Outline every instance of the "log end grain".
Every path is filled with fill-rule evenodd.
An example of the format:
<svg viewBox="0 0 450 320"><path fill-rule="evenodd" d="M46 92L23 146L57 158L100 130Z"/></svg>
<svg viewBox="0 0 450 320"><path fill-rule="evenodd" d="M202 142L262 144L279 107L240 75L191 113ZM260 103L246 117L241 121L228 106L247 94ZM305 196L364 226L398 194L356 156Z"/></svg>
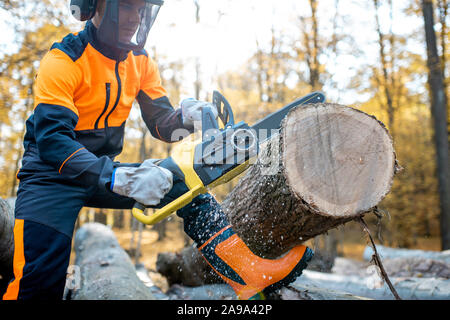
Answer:
<svg viewBox="0 0 450 320"><path fill-rule="evenodd" d="M357 218L372 210L389 192L397 166L392 140L383 124L370 115L349 107L328 103L303 106L292 109L283 121L281 133L273 136L260 146L257 162L250 168L223 202L223 208L235 231L255 254L268 258L275 258L297 245Z"/></svg>
<svg viewBox="0 0 450 320"><path fill-rule="evenodd" d="M396 159L391 137L383 124L374 118L356 109L336 104L322 103L294 109L288 114L284 121L282 137L284 174L293 194L304 201L317 213L332 217L350 217L366 212L378 204L387 194L391 187L396 166Z"/></svg>

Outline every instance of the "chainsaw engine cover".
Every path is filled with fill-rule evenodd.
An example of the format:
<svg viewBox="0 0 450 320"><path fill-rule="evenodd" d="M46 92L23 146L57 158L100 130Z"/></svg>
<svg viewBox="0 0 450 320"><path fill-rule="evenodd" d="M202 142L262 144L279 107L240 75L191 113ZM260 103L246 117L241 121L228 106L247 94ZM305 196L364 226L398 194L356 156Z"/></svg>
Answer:
<svg viewBox="0 0 450 320"><path fill-rule="evenodd" d="M256 133L251 129L247 123L241 121L232 127L222 130L218 130L216 134L211 136L195 147L194 160L194 170L200 178L205 186L209 185L229 171L244 163L258 153L259 149L259 145Z"/></svg>

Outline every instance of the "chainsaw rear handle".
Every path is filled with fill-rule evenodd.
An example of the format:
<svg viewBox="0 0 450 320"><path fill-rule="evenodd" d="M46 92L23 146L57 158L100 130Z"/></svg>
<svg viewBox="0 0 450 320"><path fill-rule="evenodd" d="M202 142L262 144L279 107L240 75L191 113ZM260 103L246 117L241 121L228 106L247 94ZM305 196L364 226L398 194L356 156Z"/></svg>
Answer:
<svg viewBox="0 0 450 320"><path fill-rule="evenodd" d="M195 171L194 166L194 160L195 148L199 141L191 143L183 143L174 147L170 157L161 161L157 164L171 171L174 176L174 185L172 189L161 202L167 201L166 199L174 199L150 215L145 214L146 207L140 203L135 203L132 209L133 216L139 221L143 223L152 225L157 223L188 204L197 196L208 191ZM225 129L230 128L234 126L234 117L232 109L225 97L217 91L213 91L213 103L217 109L218 117L222 122ZM202 107L202 142L210 139L221 131L217 120L211 108L212 107Z"/></svg>
<svg viewBox="0 0 450 320"><path fill-rule="evenodd" d="M172 150L171 156L162 160L156 164L172 172L173 176L173 185L171 189L161 201L154 213L148 215L144 214L146 207L139 203L135 203L132 209L133 216L139 221L143 223L152 225L157 223L188 204L196 197L201 194L207 192L206 188L195 172L193 164L194 160L193 154L195 147L200 141L193 141L192 143L187 142L176 145Z"/></svg>
<svg viewBox="0 0 450 320"><path fill-rule="evenodd" d="M169 203L160 209L157 209L152 215L147 215L144 213L146 208L143 204L136 202L132 209L132 213L135 218L139 221L145 224L153 225L161 221L169 216L173 213L182 208L188 204L197 196L203 192L202 188L198 187L188 191L184 194L173 201Z"/></svg>

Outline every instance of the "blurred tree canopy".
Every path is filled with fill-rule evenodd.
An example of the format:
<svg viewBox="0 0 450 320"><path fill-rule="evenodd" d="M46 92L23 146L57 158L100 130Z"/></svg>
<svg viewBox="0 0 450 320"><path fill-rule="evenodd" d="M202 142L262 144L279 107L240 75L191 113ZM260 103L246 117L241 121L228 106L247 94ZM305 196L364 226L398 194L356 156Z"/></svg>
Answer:
<svg viewBox="0 0 450 320"><path fill-rule="evenodd" d="M427 86L427 68L423 25L412 25L408 34L398 33L392 26L400 16L421 17L420 0L408 0L400 10L393 7L393 0L366 0L357 2L367 13L364 27L374 40L369 48L359 47L351 31L359 25L351 25L353 17L343 9L344 1L302 0L304 10L293 16L291 33L272 24L270 39L265 42L255 37L256 50L244 64L217 75L210 79L232 104L237 122L243 120L251 124L276 109L313 90L338 93L331 96L331 101L339 103L340 93L355 92L355 101L349 105L374 115L385 124L393 137L399 163L404 169L394 180L392 190L378 208L387 215L382 221L382 236L387 245L414 246L420 237L439 237L439 201L437 187L435 152L430 107L430 97ZM7 13L14 24L15 36L13 46L0 53L0 197L14 196L17 188L16 174L23 151L22 142L25 121L33 110L33 80L42 57L53 43L80 26L68 23L66 3L54 0L32 2L0 0L0 9ZM175 107L187 88L200 79L201 62L184 59L173 60L167 52L160 52L153 46L149 52L158 62L165 87ZM128 123L124 150L117 160L125 162L138 162L147 157L158 158L166 157L171 147L151 137L139 116L132 112ZM435 0L436 30L447 96L449 92L449 2L445 0ZM213 191L219 199L223 199L238 179ZM352 70L343 71L339 67L340 59L355 59ZM191 1L201 16L202 1ZM332 20L323 17L326 12L331 13ZM196 70L197 74L185 73L189 69ZM197 21L201 26L202 20L199 16Z"/></svg>

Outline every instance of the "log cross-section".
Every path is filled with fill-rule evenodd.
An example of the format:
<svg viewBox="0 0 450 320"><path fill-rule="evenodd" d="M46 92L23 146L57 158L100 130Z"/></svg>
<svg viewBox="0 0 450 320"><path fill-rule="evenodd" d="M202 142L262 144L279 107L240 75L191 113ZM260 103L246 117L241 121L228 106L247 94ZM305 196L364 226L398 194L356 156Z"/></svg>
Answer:
<svg viewBox="0 0 450 320"><path fill-rule="evenodd" d="M378 204L389 192L397 166L395 153L392 140L385 126L374 117L356 109L336 104L322 103L298 107L290 111L282 123L281 133L270 138L261 148L257 162L250 168L223 202L223 207L234 229L254 253L267 258L274 258L286 252L291 248L309 239L365 214Z"/></svg>

